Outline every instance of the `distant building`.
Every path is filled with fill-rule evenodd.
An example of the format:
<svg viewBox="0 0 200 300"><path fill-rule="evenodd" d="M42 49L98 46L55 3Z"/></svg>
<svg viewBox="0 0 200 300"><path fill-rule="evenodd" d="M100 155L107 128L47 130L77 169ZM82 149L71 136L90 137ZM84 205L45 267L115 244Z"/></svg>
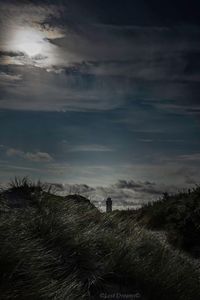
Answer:
<svg viewBox="0 0 200 300"><path fill-rule="evenodd" d="M110 197L108 199L107 197L106 204L106 212L109 213L107 212L112 212L112 201Z"/></svg>

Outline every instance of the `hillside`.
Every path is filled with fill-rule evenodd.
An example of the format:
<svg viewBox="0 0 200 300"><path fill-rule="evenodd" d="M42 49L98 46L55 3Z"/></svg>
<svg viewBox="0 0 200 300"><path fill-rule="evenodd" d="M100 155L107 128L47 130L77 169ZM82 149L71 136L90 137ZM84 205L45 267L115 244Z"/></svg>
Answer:
<svg viewBox="0 0 200 300"><path fill-rule="evenodd" d="M187 252L191 255L195 257L200 257L200 187L197 187L192 190L190 190L172 195L164 194L162 200L149 204L145 206L141 209L137 211L137 221L143 226L149 229L156 230L161 230L166 232L167 238L170 243L174 246Z"/></svg>
<svg viewBox="0 0 200 300"><path fill-rule="evenodd" d="M55 196L45 189L41 184L35 185L25 180L14 184L5 191L1 192L0 202L0 299L15 299L19 300L36 299L102 299L112 294L112 299L127 299L143 299L149 300L200 299L200 271L196 267L193 260L168 245L163 243L151 232L143 228L131 217L122 218L117 211L110 214L101 213L86 199L76 195L64 197ZM145 208L140 213L140 221L144 222Z"/></svg>

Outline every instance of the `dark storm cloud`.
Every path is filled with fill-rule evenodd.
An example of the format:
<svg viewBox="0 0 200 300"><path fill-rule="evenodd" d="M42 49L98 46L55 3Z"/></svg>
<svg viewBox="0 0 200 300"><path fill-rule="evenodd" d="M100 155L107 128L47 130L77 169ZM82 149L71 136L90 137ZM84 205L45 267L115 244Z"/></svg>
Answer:
<svg viewBox="0 0 200 300"><path fill-rule="evenodd" d="M177 24L184 23L199 24L200 16L200 5L198 0L192 0L189 2L186 0L170 0L166 1L152 0L117 0L113 1L101 0L75 0L71 1L57 0L56 4L64 7L76 18L80 20L81 15L82 16L94 15L101 23L123 25L147 25L149 26L157 24ZM31 1L20 1L22 3L32 3L38 5L54 5L56 0L33 0ZM11 1L15 2L19 3L19 1Z"/></svg>
<svg viewBox="0 0 200 300"><path fill-rule="evenodd" d="M192 53L198 53L200 50L200 42L199 44L200 31L198 27L193 28L188 25L198 25L199 19L194 17L198 14L199 5L195 0L188 5L187 1L165 1L161 3L157 1L117 1L113 2L103 1L77 1L69 2L60 1L63 11L61 19L57 19L58 25L60 21L66 31L66 37L52 40L53 43L65 51L75 53L80 65L75 64L70 68L74 71L90 73L94 74L98 76L103 74L129 76L142 80L183 80L199 81L199 72L193 72L194 58L192 63L191 59ZM53 3L50 0L45 3ZM47 19L50 23L52 19Z"/></svg>
<svg viewBox="0 0 200 300"><path fill-rule="evenodd" d="M156 195L156 194L161 195L163 192L160 187L157 186L156 183L147 181L143 182L136 182L133 180L125 181L127 180L119 180L117 184L116 185L117 188L121 189L125 189L132 190L136 192L138 192Z"/></svg>
<svg viewBox="0 0 200 300"><path fill-rule="evenodd" d="M24 53L22 52L16 51L18 52L6 51L0 51L0 57L8 56L11 57L23 57L24 55Z"/></svg>
<svg viewBox="0 0 200 300"><path fill-rule="evenodd" d="M161 27L141 27L135 26L127 28L119 26L99 25L89 24L91 25L81 25L81 33L66 32L66 37L55 39L50 42L68 52L72 52L82 61L111 62L118 61L122 63L130 62L146 63L148 68L152 63L152 68L154 67L154 63L160 65L175 62L180 64L181 59L185 60L184 54L185 56L189 52L200 51L200 44L199 40L200 34L200 29L193 30L192 28L182 27L169 28Z"/></svg>

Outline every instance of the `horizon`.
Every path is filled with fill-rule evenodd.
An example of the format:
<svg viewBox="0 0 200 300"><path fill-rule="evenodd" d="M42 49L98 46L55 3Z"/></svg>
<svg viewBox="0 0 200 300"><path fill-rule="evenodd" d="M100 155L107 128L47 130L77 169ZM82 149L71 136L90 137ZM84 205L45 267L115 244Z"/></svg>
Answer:
<svg viewBox="0 0 200 300"><path fill-rule="evenodd" d="M114 184L102 186L93 186L85 184L77 183L79 184L52 182L47 182L39 180L34 181L28 177L19 178L21 177L15 177L4 183L0 185L0 189L4 191L10 188L13 184L16 185L15 182L18 182L17 185L21 182L22 186L23 180L26 180L27 182L36 186L40 184L44 185L45 190L50 188L50 193L63 197L71 195L80 195L86 198L97 207L100 211L105 212L106 208L106 200L108 197L112 199L112 204L113 210L136 210L148 204L161 200L166 193L170 196L176 195L180 193L187 193L194 190L199 186L198 184L190 185L190 187L182 186L167 186L163 184L159 185L153 182L148 181L144 182L131 180L129 181L124 180L120 180Z"/></svg>

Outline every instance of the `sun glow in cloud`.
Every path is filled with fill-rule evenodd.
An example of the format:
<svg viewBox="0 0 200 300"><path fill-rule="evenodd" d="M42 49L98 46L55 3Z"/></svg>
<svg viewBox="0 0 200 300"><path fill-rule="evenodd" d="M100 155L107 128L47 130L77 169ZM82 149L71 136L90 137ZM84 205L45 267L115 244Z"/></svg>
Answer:
<svg viewBox="0 0 200 300"><path fill-rule="evenodd" d="M59 56L58 51L59 50L57 46L50 42L50 40L63 36L59 31L50 29L43 29L38 26L32 27L28 25L24 26L20 25L14 27L8 26L7 32L4 36L2 44L2 48L5 54L2 60L2 64L30 65L43 68L50 68L58 63ZM8 56L7 53L14 53Z"/></svg>
<svg viewBox="0 0 200 300"><path fill-rule="evenodd" d="M49 49L48 42L45 41L45 37L43 33L36 29L27 27L28 28L20 28L18 29L14 32L12 37L10 43L12 46L13 51L17 51L22 52L31 57L40 54L45 54L45 52Z"/></svg>

